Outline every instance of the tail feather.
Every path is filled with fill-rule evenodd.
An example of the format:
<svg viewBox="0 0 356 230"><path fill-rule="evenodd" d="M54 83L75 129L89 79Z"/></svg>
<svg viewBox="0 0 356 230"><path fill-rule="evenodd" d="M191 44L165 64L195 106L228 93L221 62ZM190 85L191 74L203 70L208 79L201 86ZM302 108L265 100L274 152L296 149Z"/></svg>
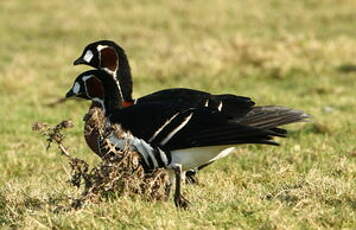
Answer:
<svg viewBox="0 0 356 230"><path fill-rule="evenodd" d="M256 128L267 129L275 129L279 126L297 122L302 122L307 120L311 116L300 110L291 109L286 107L276 106L258 106L260 107L255 107L241 120L240 124L245 125L251 126ZM285 132L285 130L278 128L278 132Z"/></svg>

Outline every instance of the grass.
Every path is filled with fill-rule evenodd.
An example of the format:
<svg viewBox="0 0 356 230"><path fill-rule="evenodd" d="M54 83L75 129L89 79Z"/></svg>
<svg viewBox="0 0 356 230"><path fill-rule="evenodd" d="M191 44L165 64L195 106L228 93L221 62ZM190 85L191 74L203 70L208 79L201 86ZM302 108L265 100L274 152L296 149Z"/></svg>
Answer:
<svg viewBox="0 0 356 230"><path fill-rule="evenodd" d="M356 125L354 118L356 112L355 89L356 26L355 1L349 0L338 1L326 0L279 1L275 0L223 1L206 2L201 0L191 1L97 1L93 0L77 1L14 0L0 2L0 102L2 106L0 113L0 227L6 229L246 229L356 229ZM72 118L77 127L68 132L67 144L78 156L95 165L99 160L85 145L82 135L83 125L81 121L89 103L73 101L52 108L45 105L63 96L77 75L88 68L70 65L87 43L104 38L115 40L126 48L133 69L136 98L159 89L174 87L187 87L219 93L223 92L249 96L260 105L277 104L302 109L313 115L315 123L290 126L291 134L289 139L281 140L282 147L256 146L243 146L234 154L200 172L201 186L185 186L185 194L195 205L188 211L177 211L171 202L148 203L137 198L122 197L97 204L92 204L81 210L67 213L56 213L52 211L56 203L78 193L66 183L69 168L65 159L54 150L46 152L43 140L31 131L32 122L39 120L54 124L64 119Z"/></svg>

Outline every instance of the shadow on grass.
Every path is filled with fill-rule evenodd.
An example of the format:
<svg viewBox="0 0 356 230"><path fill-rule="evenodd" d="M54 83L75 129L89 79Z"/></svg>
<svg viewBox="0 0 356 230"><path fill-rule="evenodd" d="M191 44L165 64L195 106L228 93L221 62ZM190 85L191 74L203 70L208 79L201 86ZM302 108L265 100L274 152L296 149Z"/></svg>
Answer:
<svg viewBox="0 0 356 230"><path fill-rule="evenodd" d="M345 73L349 73L356 72L356 65L354 64L342 64L344 65L341 65L336 69L340 72Z"/></svg>

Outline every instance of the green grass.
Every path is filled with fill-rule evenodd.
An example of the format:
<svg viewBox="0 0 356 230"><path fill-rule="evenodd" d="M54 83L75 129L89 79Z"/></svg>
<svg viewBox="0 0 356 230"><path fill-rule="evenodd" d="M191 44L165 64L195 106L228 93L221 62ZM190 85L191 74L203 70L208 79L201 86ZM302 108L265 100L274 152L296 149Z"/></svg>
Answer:
<svg viewBox="0 0 356 230"><path fill-rule="evenodd" d="M0 2L0 109L0 227L6 229L244 229L356 229L356 131L355 114L356 64L356 2L352 0L335 1L325 0L279 1L275 0L221 1L119 1L114 0L100 1L91 0L79 1L12 0ZM69 168L65 159L53 149L47 152L42 138L31 131L32 122L40 120L54 124L64 119L72 118L77 127L68 132L67 144L77 156L94 164L99 160L85 145L82 135L83 124L81 120L88 107L88 103L73 101L51 108L45 105L63 96L77 75L88 67L75 67L71 64L87 43L104 38L117 41L127 50L133 70L136 97L167 87L187 87L219 93L223 92L249 96L260 105L275 104L302 109L314 116L315 123L292 125L290 138L280 141L282 146L278 148L267 146L242 146L236 153L200 172L201 186L185 186L184 191L194 205L189 211L177 211L172 202L149 203L139 199L124 197L90 205L79 211L57 213L52 211L59 201L78 193L66 183Z"/></svg>

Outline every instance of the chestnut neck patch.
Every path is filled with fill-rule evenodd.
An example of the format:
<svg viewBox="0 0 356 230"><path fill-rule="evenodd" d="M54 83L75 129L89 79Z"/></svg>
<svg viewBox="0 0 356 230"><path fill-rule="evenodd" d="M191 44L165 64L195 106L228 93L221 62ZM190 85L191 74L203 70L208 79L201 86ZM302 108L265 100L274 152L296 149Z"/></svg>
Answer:
<svg viewBox="0 0 356 230"><path fill-rule="evenodd" d="M89 78L86 82L88 94L89 97L94 98L99 98L103 99L104 97L104 90L101 81L95 78Z"/></svg>
<svg viewBox="0 0 356 230"><path fill-rule="evenodd" d="M105 49L100 50L101 60L101 65L103 68L107 68L111 71L115 72L118 66L118 57L116 53L112 48L108 47L104 48Z"/></svg>

